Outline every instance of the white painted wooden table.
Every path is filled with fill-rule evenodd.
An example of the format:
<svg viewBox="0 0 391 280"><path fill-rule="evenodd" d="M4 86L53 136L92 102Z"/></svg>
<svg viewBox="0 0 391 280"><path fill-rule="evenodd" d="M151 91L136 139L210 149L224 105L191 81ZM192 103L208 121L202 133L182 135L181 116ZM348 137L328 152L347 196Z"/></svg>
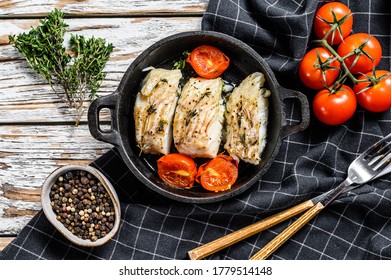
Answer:
<svg viewBox="0 0 391 280"><path fill-rule="evenodd" d="M26 1L0 0L0 251L8 244L40 209L40 191L42 183L50 172L61 165L70 164L90 163L110 149L111 145L95 140L89 132L85 115L79 127L75 128L73 112L66 107L51 90L50 86L30 69L22 56L8 43L8 35L27 31L38 25L40 20L55 8L65 11L68 32L90 36L103 37L116 46L105 69L108 73L98 95L106 95L114 91L130 63L145 49L153 43L169 35L184 31L201 30L201 18L206 8L208 0L92 0L87 1L57 0L53 1L35 0Z"/></svg>

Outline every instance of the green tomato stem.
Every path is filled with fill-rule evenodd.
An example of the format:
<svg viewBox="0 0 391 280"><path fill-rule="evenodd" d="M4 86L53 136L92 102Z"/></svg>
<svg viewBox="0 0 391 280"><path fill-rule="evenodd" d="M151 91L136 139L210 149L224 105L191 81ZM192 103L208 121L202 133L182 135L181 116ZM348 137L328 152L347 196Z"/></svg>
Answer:
<svg viewBox="0 0 391 280"><path fill-rule="evenodd" d="M352 52L342 58L328 43L325 39L320 40L316 40L315 42L320 45L326 48L335 58L335 60L330 60L329 64L330 63L333 61L338 60L340 63L344 72L344 75L341 76L345 78L346 76L355 84L357 84L359 82L350 71L345 62L344 61L347 57L351 56L355 53ZM339 81L339 83L342 79L340 77L336 83Z"/></svg>

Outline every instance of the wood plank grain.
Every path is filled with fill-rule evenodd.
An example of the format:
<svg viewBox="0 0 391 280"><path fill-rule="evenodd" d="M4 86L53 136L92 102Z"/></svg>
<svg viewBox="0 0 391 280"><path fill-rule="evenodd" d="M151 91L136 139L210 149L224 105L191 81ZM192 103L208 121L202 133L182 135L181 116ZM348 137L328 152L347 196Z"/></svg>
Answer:
<svg viewBox="0 0 391 280"><path fill-rule="evenodd" d="M109 16L120 16L151 15L203 15L209 0L152 0L148 1L142 0L116 0L115 2L108 0L58 0L54 1L34 0L25 1L21 0L6 0L0 2L0 18L15 17L19 18L24 17L41 17L45 15L54 8L61 9L69 16L92 16L96 17Z"/></svg>
<svg viewBox="0 0 391 280"><path fill-rule="evenodd" d="M68 122L74 121L74 111L66 107L57 95L53 93L49 85L40 77L33 72L18 51L8 44L8 39L4 39L10 34L17 34L28 31L31 26L38 26L38 20L8 20L1 23L0 38L3 38L3 43L0 47L0 123L5 124L19 122L23 123ZM185 31L200 30L201 18L191 17L185 18L113 18L103 20L91 19L68 19L68 32L84 35L88 37L92 36L105 38L114 45L115 49L105 69L107 75L98 93L100 95L110 94L116 89L124 73L134 59L144 50L155 42L169 35ZM68 34L65 41L68 42L70 34ZM86 115L81 120L86 121Z"/></svg>
<svg viewBox="0 0 391 280"><path fill-rule="evenodd" d="M17 234L22 228L41 207L39 200L39 190L46 176L57 167L64 164L75 163L88 164L111 148L111 145L100 142L92 138L86 125L82 124L77 128L72 127L73 114L51 90L49 86L29 69L26 62L14 48L8 44L7 38L8 34L16 34L26 31L31 27L38 24L38 20L1 20L0 39L0 122L0 140L1 144L0 155L0 235ZM68 20L69 30L75 33L90 36L104 37L117 46L106 68L108 74L99 93L101 95L109 94L114 91L127 68L137 55L154 42L166 36L184 31L197 30L200 26L200 18L139 18L133 19L113 18L97 23L96 19L76 19ZM16 123L24 123L27 125L13 125ZM35 125L40 122L44 125Z"/></svg>
<svg viewBox="0 0 391 280"><path fill-rule="evenodd" d="M76 128L72 125L30 125L26 126L16 125L1 125L0 130L0 140L1 144L0 155L0 236L6 234L17 234L41 207L40 200L40 189L45 179L53 170L62 165L69 164L88 164L102 155L113 146L96 140L90 134L87 125L81 125Z"/></svg>
<svg viewBox="0 0 391 280"><path fill-rule="evenodd" d="M0 237L3 236L17 235L28 223L33 217L34 216L29 216L24 216L4 217L0 217Z"/></svg>
<svg viewBox="0 0 391 280"><path fill-rule="evenodd" d="M10 199L27 201L38 202L40 201L41 194L40 189L38 189L22 188L18 186L14 186L7 183L6 182L3 186L3 197Z"/></svg>
<svg viewBox="0 0 391 280"><path fill-rule="evenodd" d="M0 252L10 243L16 238L14 237L0 237Z"/></svg>
<svg viewBox="0 0 391 280"><path fill-rule="evenodd" d="M0 182L9 186L5 191L15 191L10 187L35 188L39 188L42 184L45 177L53 170L60 165L71 163L87 164L94 160L109 150L112 146L109 144L96 140L91 136L87 125L81 125L76 128L72 125L66 126L59 125L55 126L46 125L34 126L14 126L0 126L0 138L2 143L0 153Z"/></svg>

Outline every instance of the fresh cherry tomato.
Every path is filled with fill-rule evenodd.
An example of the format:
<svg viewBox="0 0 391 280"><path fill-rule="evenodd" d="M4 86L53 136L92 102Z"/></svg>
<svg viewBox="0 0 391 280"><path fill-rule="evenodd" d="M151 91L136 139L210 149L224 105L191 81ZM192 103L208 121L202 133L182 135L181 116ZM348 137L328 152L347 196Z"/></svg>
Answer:
<svg viewBox="0 0 391 280"><path fill-rule="evenodd" d="M322 89L325 85L329 86L335 81L339 74L340 70L340 64L338 60L335 60L331 63L326 68L322 69L322 64L327 61L335 58L327 49L322 47L318 47L309 51L303 58L300 64L299 69L299 76L304 85L310 88L315 89Z"/></svg>
<svg viewBox="0 0 391 280"><path fill-rule="evenodd" d="M373 84L370 82L360 82L353 87L353 89L356 94L358 103L363 107L368 110L374 112L382 112L387 110L391 108L391 72L384 70L375 70L375 77L372 71L358 77L358 80L364 80L369 76L380 80L377 83Z"/></svg>
<svg viewBox="0 0 391 280"><path fill-rule="evenodd" d="M324 89L318 92L315 96L313 103L313 108L315 116L322 122L329 125L339 125L345 122L352 117L356 109L357 105L356 96L352 89L345 85L342 85L335 93L331 93L329 89Z"/></svg>
<svg viewBox="0 0 391 280"><path fill-rule="evenodd" d="M344 59L345 64L346 64L352 74L366 73L370 71L379 64L382 56L382 49L380 44L378 40L373 36L369 34L365 33L358 33L350 36L345 39L339 46L337 50L338 54L343 58L366 42L366 44L363 48L363 51L373 59L373 61L363 53L354 54ZM357 55L359 56L357 62L353 65Z"/></svg>
<svg viewBox="0 0 391 280"><path fill-rule="evenodd" d="M188 57L186 61L191 64L196 73L201 77L206 78L216 78L222 74L229 66L230 60L224 53L215 47L207 45L201 45L193 50Z"/></svg>
<svg viewBox="0 0 391 280"><path fill-rule="evenodd" d="M333 14L334 13L336 20L339 21L345 17L347 18L340 25L340 31L338 28L331 33L327 38L327 42L331 45L336 45L342 42L342 38L346 38L351 32L353 23L353 17L350 9L345 5L341 3L337 2L331 2L324 5L316 12L314 22L314 31L317 38L322 39L326 36L335 20Z"/></svg>
<svg viewBox="0 0 391 280"><path fill-rule="evenodd" d="M165 155L158 159L157 163L158 165L158 174L161 179L167 184L174 187L183 188L190 188L193 186L197 172L197 168L195 163L193 159L187 156L177 153L173 153Z"/></svg>
<svg viewBox="0 0 391 280"><path fill-rule="evenodd" d="M236 180L238 176L238 164L232 157L220 154L216 157L210 161L200 166L198 170L196 178L197 182L201 184L203 188L207 190L216 192L223 191L230 189Z"/></svg>

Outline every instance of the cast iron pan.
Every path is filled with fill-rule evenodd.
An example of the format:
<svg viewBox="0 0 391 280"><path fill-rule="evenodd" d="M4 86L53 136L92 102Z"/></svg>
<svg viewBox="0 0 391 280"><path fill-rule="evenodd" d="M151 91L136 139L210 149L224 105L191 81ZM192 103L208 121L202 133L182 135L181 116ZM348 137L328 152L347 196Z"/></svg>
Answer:
<svg viewBox="0 0 391 280"><path fill-rule="evenodd" d="M304 130L309 124L309 111L308 100L302 93L281 87L277 82L273 72L264 60L254 50L244 43L230 36L221 33L206 31L180 33L166 38L154 44L143 52L129 67L125 73L116 91L109 95L98 98L90 105L88 116L89 129L93 137L99 140L113 144L117 147L124 161L133 174L149 188L169 198L183 202L194 203L207 203L219 201L230 198L250 188L262 175L269 167L273 161L279 149L282 139L290 135ZM139 156L140 151L136 145L133 112L135 98L140 88L140 83L147 73L142 71L145 68L151 66L171 69L173 64L185 50L190 51L201 44L212 45L223 51L231 60L230 66L223 74L222 78L228 81L237 83L253 72L260 71L266 76L266 86L272 91L269 100L269 120L267 134L267 144L262 156L262 162L256 166L239 162L239 178L230 190L222 192L210 192L197 185L189 190L176 189L163 183L158 176L156 162L159 156L145 155ZM286 124L283 101L288 98L297 98L301 108L301 124L291 126ZM112 122L110 131L103 131L99 124L99 111L104 108L108 108L111 112Z"/></svg>

